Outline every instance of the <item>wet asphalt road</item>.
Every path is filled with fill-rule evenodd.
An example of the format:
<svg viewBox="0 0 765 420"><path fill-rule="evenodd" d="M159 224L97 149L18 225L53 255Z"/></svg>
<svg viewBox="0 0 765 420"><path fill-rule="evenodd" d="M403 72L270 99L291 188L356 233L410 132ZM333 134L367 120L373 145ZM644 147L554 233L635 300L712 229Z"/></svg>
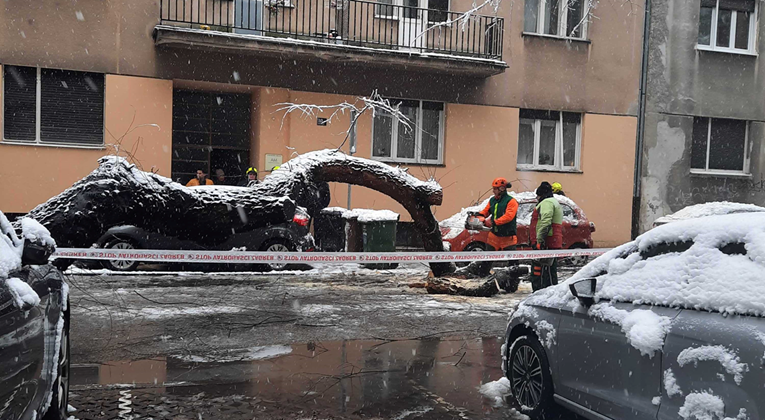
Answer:
<svg viewBox="0 0 765 420"><path fill-rule="evenodd" d="M163 419L264 418L495 419L518 418L509 407L480 396L479 385L501 378L500 349L508 314L531 289L526 282L516 294L502 294L488 299L427 294L423 289L408 287L428 274L422 265L383 272L350 268L274 274L236 273L153 273L122 275L101 272L70 274L72 313L72 404L78 419L146 418Z"/></svg>

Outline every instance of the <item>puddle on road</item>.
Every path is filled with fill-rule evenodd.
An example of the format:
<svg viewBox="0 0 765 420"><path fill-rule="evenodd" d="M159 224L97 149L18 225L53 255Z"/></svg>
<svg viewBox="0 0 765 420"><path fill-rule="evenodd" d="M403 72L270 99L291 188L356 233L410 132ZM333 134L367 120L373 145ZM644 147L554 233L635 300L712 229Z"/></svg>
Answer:
<svg viewBox="0 0 765 420"><path fill-rule="evenodd" d="M196 363L188 360L205 360L211 356L175 357L87 366L72 366L72 385L91 385L134 384L138 387L150 387L155 392L166 395L192 395L205 391L205 398L243 395L287 407L321 411L339 416L396 418L401 415L423 418L506 418L507 407L493 407L491 401L481 396L478 390L481 384L502 378L500 351L503 339L492 337L479 339L441 338L394 341L347 341L319 342L288 346L259 347L238 352L241 358L254 358L259 360Z"/></svg>

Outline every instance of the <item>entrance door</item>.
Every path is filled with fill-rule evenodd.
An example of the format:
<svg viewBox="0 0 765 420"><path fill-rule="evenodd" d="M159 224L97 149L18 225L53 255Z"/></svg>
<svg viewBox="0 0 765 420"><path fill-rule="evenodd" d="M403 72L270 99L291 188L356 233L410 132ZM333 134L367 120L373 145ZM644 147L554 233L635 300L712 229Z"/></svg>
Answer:
<svg viewBox="0 0 765 420"><path fill-rule="evenodd" d="M424 33L425 29L425 10L420 9L427 3L427 0L402 0L401 15L399 23L399 43L400 49L414 51L423 51L425 37Z"/></svg>

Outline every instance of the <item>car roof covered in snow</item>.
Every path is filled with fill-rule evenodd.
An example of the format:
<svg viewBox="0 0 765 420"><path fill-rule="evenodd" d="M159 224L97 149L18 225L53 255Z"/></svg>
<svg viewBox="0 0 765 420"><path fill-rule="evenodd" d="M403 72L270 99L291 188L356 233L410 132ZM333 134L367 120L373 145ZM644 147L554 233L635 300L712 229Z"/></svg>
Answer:
<svg viewBox="0 0 765 420"><path fill-rule="evenodd" d="M523 305L560 306L576 307L579 303L568 290L571 283L588 278L597 278L596 298L622 302L643 303L682 308L750 315L765 316L765 213L753 213L725 215L683 220L657 227L641 235L633 241L613 249L589 263L564 283L536 292Z"/></svg>
<svg viewBox="0 0 765 420"><path fill-rule="evenodd" d="M759 212L765 211L765 207L763 207L752 204L740 203L723 201L721 202L712 202L704 203L688 206L672 214L660 217L654 221L654 226L656 226L680 220L717 215L722 215L736 213Z"/></svg>

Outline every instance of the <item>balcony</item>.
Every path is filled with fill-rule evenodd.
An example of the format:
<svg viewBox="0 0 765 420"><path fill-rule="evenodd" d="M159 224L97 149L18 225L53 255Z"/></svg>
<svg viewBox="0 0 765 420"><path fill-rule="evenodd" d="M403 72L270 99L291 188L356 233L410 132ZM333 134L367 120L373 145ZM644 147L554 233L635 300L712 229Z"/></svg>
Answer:
<svg viewBox="0 0 765 420"><path fill-rule="evenodd" d="M411 7L412 3L449 4L439 0L382 0L378 2L361 0L161 0L161 23L155 27L155 44L159 47L178 47L276 56L293 55L296 59L349 62L376 67L386 66L480 77L486 77L503 72L508 65L502 61L503 18L432 8ZM410 5L391 4L395 1L401 1Z"/></svg>

